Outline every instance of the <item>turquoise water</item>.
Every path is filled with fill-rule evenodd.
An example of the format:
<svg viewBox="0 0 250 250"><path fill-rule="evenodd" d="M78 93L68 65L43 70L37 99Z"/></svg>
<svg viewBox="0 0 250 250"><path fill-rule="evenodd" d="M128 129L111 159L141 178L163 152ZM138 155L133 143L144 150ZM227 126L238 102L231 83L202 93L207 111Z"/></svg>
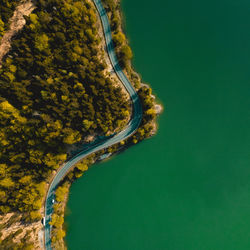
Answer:
<svg viewBox="0 0 250 250"><path fill-rule="evenodd" d="M157 3L147 0L141 1L123 0L123 9L126 20L126 30L134 55L133 63L137 71L141 73L144 81L150 83L155 93L164 105L165 109L159 120L159 130L157 136L145 141L104 163L98 164L89 170L84 177L74 183L70 191L68 207L71 213L66 217L68 228L66 240L69 250L162 250L250 250L250 91L250 2L245 0L231 1L227 0L158 1Z"/></svg>

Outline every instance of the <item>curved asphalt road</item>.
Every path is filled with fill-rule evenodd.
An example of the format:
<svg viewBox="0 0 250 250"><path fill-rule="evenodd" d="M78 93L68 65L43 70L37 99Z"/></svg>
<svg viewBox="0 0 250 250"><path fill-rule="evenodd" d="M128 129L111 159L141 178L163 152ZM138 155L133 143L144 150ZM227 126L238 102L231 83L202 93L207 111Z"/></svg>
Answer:
<svg viewBox="0 0 250 250"><path fill-rule="evenodd" d="M115 144L127 138L133 134L137 129L141 123L142 115L142 109L140 101L138 96L128 79L123 72L119 65L117 58L115 54L109 22L105 9L102 5L101 0L92 0L96 7L100 16L102 24L106 42L107 48L108 53L115 72L125 87L129 94L132 101L133 107L133 112L132 117L130 121L124 130L117 134L111 137L103 139L93 144L83 151L79 153L67 162L64 165L56 175L50 185L47 195L45 205L45 227L44 225L45 233L45 249L49 250L53 248L51 248L51 226L48 224L51 220L51 216L53 212L52 204L52 200L54 197L54 192L56 188L59 183L67 173L77 162L81 160L85 157L102 149L106 148Z"/></svg>

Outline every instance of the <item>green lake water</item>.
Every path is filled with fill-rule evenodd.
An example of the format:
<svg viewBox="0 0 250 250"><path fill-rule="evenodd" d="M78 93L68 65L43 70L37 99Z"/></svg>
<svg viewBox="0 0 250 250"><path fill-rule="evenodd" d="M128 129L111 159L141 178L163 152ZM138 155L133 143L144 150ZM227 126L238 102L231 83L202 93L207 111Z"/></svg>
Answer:
<svg viewBox="0 0 250 250"><path fill-rule="evenodd" d="M143 80L150 83L154 92L162 102L165 109L159 120L159 130L156 136L133 147L108 161L94 166L80 179L72 185L68 205L69 214L66 218L67 228L67 235L66 239L69 250L228 250L250 250L250 0L197 0L155 1L123 0L123 10L126 21L126 32L134 53L134 67L143 76Z"/></svg>

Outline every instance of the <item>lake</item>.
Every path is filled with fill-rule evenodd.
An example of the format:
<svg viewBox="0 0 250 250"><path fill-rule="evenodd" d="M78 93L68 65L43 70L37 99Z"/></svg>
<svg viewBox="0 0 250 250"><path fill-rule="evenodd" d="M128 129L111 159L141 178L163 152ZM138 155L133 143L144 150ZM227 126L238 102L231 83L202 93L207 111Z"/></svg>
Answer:
<svg viewBox="0 0 250 250"><path fill-rule="evenodd" d="M123 0L122 7L126 24L125 29L134 54L133 66L141 74L144 82L149 83L160 101L164 106L164 112L159 119L159 129L156 136L137 145L103 163L95 165L81 178L72 185L68 205L71 214L66 216L67 230L66 240L69 250L224 250L250 250L250 13L250 0L209 0L145 1Z"/></svg>

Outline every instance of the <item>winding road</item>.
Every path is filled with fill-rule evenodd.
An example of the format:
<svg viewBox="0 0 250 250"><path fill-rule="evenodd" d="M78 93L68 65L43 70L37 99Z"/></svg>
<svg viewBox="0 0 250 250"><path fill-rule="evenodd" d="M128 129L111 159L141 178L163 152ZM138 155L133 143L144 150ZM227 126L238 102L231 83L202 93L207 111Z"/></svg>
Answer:
<svg viewBox="0 0 250 250"><path fill-rule="evenodd" d="M92 0L95 5L100 17L106 42L107 47L107 51L111 62L115 72L122 83L125 87L129 94L132 102L133 109L131 118L125 129L111 137L102 139L102 140L95 143L88 148L82 151L65 163L61 169L57 173L50 185L47 195L45 203L45 216L44 235L45 249L48 250L52 249L51 246L51 227L49 223L51 220L51 216L53 212L53 205L52 201L54 198L54 192L57 187L59 183L72 167L78 162L87 156L100 150L107 148L124 140L132 135L138 128L141 122L142 116L142 107L138 96L135 90L130 82L124 73L119 65L114 49L111 32L109 21L105 10L100 0Z"/></svg>

